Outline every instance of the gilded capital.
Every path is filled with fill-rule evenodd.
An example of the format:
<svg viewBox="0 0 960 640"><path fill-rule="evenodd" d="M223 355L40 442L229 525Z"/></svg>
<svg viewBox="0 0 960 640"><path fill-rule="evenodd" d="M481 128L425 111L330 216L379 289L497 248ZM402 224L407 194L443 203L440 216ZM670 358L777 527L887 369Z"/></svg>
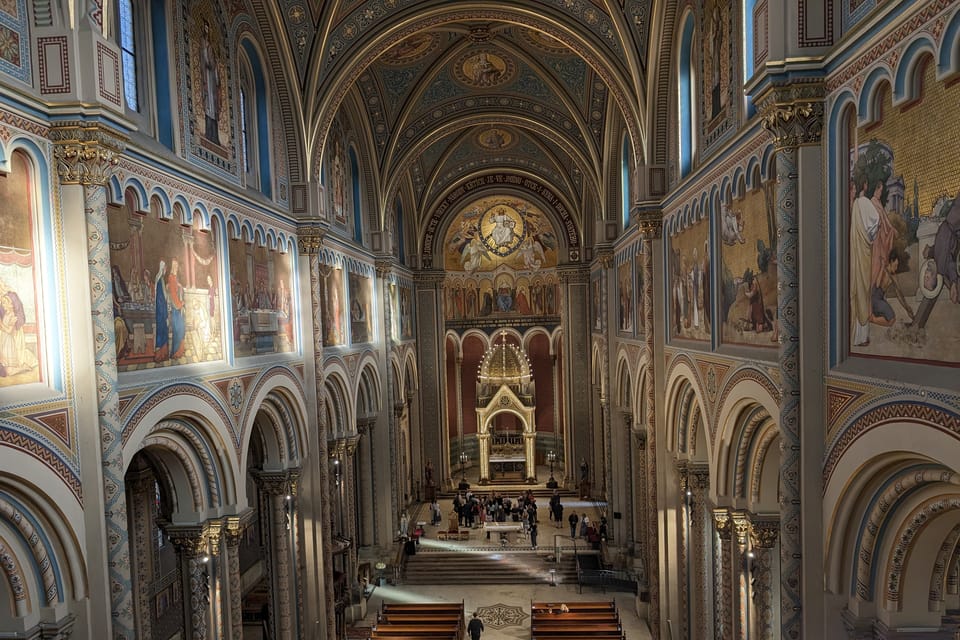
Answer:
<svg viewBox="0 0 960 640"><path fill-rule="evenodd" d="M731 513L732 526L736 535L737 544L746 545L749 537L750 529L750 522L745 512L740 511Z"/></svg>
<svg viewBox="0 0 960 640"><path fill-rule="evenodd" d="M297 231L299 251L300 255L315 255L319 254L325 237L325 232L320 228L316 226L300 226Z"/></svg>
<svg viewBox="0 0 960 640"><path fill-rule="evenodd" d="M723 541L730 541L733 527L732 526L732 520L730 516L730 512L725 508L719 508L713 510L714 526L719 538Z"/></svg>
<svg viewBox="0 0 960 640"><path fill-rule="evenodd" d="M633 206L630 213L630 219L638 225L638 229L640 237L648 240L659 239L662 235L662 209L658 206L647 206L639 204Z"/></svg>
<svg viewBox="0 0 960 640"><path fill-rule="evenodd" d="M375 267L378 278L384 278L391 273L395 265L394 261L389 259L380 259L375 261Z"/></svg>
<svg viewBox="0 0 960 640"><path fill-rule="evenodd" d="M779 535L779 521L775 520L759 520L751 522L750 534L751 546L758 548L769 549L773 548Z"/></svg>
<svg viewBox="0 0 960 640"><path fill-rule="evenodd" d="M773 86L757 96L756 103L762 119L762 127L773 135L776 149L791 148L806 145L819 144L821 139L824 119L824 85L818 81L781 86Z"/></svg>
<svg viewBox="0 0 960 640"><path fill-rule="evenodd" d="M125 149L127 138L117 132L95 123L66 122L51 127L49 134L54 146L54 157L58 176L62 184L105 185L119 161L119 157Z"/></svg>

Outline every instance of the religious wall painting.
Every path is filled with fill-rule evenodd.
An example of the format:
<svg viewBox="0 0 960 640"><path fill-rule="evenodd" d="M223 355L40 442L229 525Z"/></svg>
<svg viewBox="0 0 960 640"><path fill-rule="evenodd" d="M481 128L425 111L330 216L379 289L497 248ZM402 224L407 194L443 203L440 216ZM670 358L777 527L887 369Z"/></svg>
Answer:
<svg viewBox="0 0 960 640"><path fill-rule="evenodd" d="M516 136L511 130L500 127L492 127L483 129L477 134L476 141L479 146L484 149L490 151L502 151L512 146L516 140Z"/></svg>
<svg viewBox="0 0 960 640"><path fill-rule="evenodd" d="M708 233L709 226L707 220L701 219L670 237L669 283L670 329L672 337L678 338L707 341L711 338L710 299L710 275L712 267L709 254Z"/></svg>
<svg viewBox="0 0 960 640"><path fill-rule="evenodd" d="M595 276L591 278L591 302L592 326L594 331L602 331L602 311L601 280L599 276Z"/></svg>
<svg viewBox="0 0 960 640"><path fill-rule="evenodd" d="M10 171L0 175L0 388L29 383L40 382L43 378L42 302L39 264L37 258L37 223L32 185L33 177L29 162L22 152L14 152L10 158Z"/></svg>
<svg viewBox="0 0 960 640"><path fill-rule="evenodd" d="M622 333L632 333L634 326L634 299L635 293L632 272L632 262L626 261L619 265L617 270L618 306L618 330Z"/></svg>
<svg viewBox="0 0 960 640"><path fill-rule="evenodd" d="M446 233L444 244L444 261L447 271L491 272L505 266L517 271L533 271L555 267L557 263L558 239L546 214L537 206L523 199L501 196L485 196L469 203L456 214Z"/></svg>
<svg viewBox="0 0 960 640"><path fill-rule="evenodd" d="M346 332L345 315L346 296L344 286L344 277L342 268L329 265L322 265L320 270L321 279L320 302L323 323L322 334L324 347L339 346L346 344Z"/></svg>
<svg viewBox="0 0 960 640"><path fill-rule="evenodd" d="M355 344L371 342L374 338L373 331L372 284L372 279L355 273L349 273L349 312L351 335L351 342Z"/></svg>
<svg viewBox="0 0 960 640"><path fill-rule="evenodd" d="M331 127L326 146L327 151L327 175L328 205L333 218L337 222L346 225L350 201L350 186L352 180L344 132L340 124L339 119L335 119Z"/></svg>
<svg viewBox="0 0 960 640"><path fill-rule="evenodd" d="M491 277L456 275L448 278L444 285L444 318L451 321L475 321L478 326L483 325L485 320L532 318L536 317L548 323L560 313L560 303L555 273L532 278L505 268Z"/></svg>
<svg viewBox="0 0 960 640"><path fill-rule="evenodd" d="M724 115L728 104L733 72L731 42L731 29L732 13L731 0L706 0L703 5L704 15L701 23L703 28L703 69L702 112L705 117L705 129L708 133L714 130Z"/></svg>
<svg viewBox="0 0 960 640"><path fill-rule="evenodd" d="M204 228L199 213L190 225L185 223L182 211L176 209L171 220L163 219L156 214L159 204L155 201L149 212L140 212L134 195L129 190L122 204L108 206L108 218L118 372L126 372L165 366L222 360L223 356L222 311L218 253L218 224L214 218L209 229Z"/></svg>
<svg viewBox="0 0 960 640"><path fill-rule="evenodd" d="M406 38L392 47L378 60L388 65L399 66L408 65L422 58L437 49L439 42L438 35L428 32L420 32Z"/></svg>
<svg viewBox="0 0 960 640"><path fill-rule="evenodd" d="M960 149L960 127L945 128L928 126L960 102L960 85L937 82L935 63L920 65L923 81L919 102L904 110L891 108L889 91L882 97L881 120L856 129L856 144L849 145L849 172L845 205L850 213L846 226L849 299L849 353L853 355L960 364L960 339L956 330L960 323L960 246L956 235L960 225L960 166L933 150Z"/></svg>
<svg viewBox="0 0 960 640"><path fill-rule="evenodd" d="M643 258L642 250L636 255L634 269L636 277L636 287L634 295L636 305L635 312L635 324L638 334L643 334L645 330L645 324L644 292L646 286L644 277Z"/></svg>
<svg viewBox="0 0 960 640"><path fill-rule="evenodd" d="M229 241L229 263L234 352L237 357L274 353L290 352L295 349L293 283L290 255L238 238Z"/></svg>
<svg viewBox="0 0 960 640"><path fill-rule="evenodd" d="M773 347L779 346L779 335L777 317L778 295L777 283L775 179L770 179L731 203L721 203L716 227L720 230L720 301L721 335L723 342Z"/></svg>
<svg viewBox="0 0 960 640"><path fill-rule="evenodd" d="M219 165L218 158L224 162L233 158L233 148L229 112L230 90L228 49L221 24L215 13L215 5L203 2L193 2L187 19L190 59L189 69L191 80L190 89L192 117L190 125L198 147L198 155Z"/></svg>

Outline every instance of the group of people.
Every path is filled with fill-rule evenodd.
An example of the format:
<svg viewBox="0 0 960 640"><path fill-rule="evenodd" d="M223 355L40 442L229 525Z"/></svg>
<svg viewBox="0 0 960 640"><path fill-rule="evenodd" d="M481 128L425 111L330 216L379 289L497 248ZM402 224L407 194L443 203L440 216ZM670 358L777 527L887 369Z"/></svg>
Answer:
<svg viewBox="0 0 960 640"><path fill-rule="evenodd" d="M602 541L607 539L608 531L608 526L606 518L602 515L598 524L593 523L585 512L578 516L575 511L569 515L568 520L571 539L576 539L579 532L579 537L585 540L595 549L599 549Z"/></svg>

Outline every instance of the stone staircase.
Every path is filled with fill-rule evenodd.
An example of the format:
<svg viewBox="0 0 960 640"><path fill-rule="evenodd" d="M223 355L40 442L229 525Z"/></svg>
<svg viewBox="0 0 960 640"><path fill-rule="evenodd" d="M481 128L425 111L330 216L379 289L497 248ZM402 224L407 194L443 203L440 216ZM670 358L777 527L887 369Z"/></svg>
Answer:
<svg viewBox="0 0 960 640"><path fill-rule="evenodd" d="M403 580L405 584L427 585L458 584L550 584L552 579L550 571L554 569L556 583L576 583L577 573L573 554L562 554L559 564L552 560L552 555L526 549L492 549L488 546L454 551L423 551L407 557Z"/></svg>

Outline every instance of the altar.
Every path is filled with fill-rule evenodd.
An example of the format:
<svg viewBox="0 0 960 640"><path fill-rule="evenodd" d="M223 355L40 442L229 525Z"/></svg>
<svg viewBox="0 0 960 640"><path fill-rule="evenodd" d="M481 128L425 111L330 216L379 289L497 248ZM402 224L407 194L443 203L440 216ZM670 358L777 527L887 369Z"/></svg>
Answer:
<svg viewBox="0 0 960 640"><path fill-rule="evenodd" d="M526 458L522 455L492 455L490 458L490 480L495 480L514 479L522 481L525 479L526 463Z"/></svg>

